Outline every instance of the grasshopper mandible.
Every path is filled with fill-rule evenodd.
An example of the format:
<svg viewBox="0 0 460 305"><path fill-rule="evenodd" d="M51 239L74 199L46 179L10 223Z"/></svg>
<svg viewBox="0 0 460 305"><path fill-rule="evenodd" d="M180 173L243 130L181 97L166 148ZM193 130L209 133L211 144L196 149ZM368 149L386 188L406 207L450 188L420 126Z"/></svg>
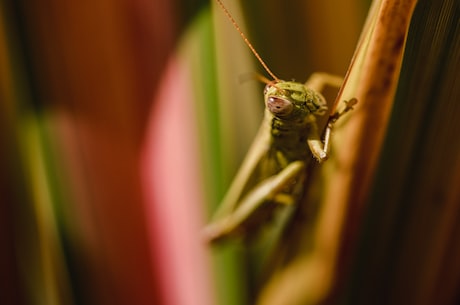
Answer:
<svg viewBox="0 0 460 305"><path fill-rule="evenodd" d="M220 0L216 0L258 60L274 81L265 80L266 86L264 90L265 112L261 127L219 208L212 223L205 228L205 236L211 242L223 239L225 237L249 230L272 217L278 207L294 206L301 199L306 172L306 167L311 155L319 162L326 160L328 155L331 131L335 122L345 113L352 109L358 100L354 99L345 102L345 108L329 117L324 136L324 141L320 140L316 118L325 114L327 110L327 105L325 99L319 92L326 85L340 86L342 79L331 75L316 73L304 84L292 81L284 81L277 78L269 69L241 30L236 22Z"/></svg>

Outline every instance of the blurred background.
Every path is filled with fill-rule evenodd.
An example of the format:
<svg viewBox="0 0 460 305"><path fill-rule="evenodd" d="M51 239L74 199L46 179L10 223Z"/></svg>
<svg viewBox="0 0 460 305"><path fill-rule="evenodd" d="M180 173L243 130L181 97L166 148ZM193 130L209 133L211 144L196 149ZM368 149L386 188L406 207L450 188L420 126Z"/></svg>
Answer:
<svg viewBox="0 0 460 305"><path fill-rule="evenodd" d="M38 1L5 0L0 3L0 165L0 222L1 304L143 304L176 305L249 304L254 298L238 247L212 250L201 239L201 230L222 197L249 145L263 115L262 84L245 79L249 72L264 73L239 35L215 3L197 0L113 0L66 2L52 0ZM350 62L371 2L363 0L344 1L243 1L227 0L225 4L271 69L279 78L305 81L312 72L322 71L344 76ZM371 217L356 258L373 257L368 261L358 259L346 293L334 292L345 302L367 304L379 291L369 286L367 295L358 295L367 274L364 270L377 266L398 266L410 260L411 252L423 249L418 242L401 256L395 253L397 244L389 242L379 248L384 254L390 248L389 261L372 251L372 231L397 241L393 228L396 222L398 230L405 230L401 219L410 214L413 204L398 212L398 200L423 203L423 196L414 199L407 194L391 198L391 210L382 213L381 188L395 172L382 174L371 202L378 202L368 212L373 217L387 215L376 229ZM459 250L452 233L457 231L459 193L451 188L459 178L458 139L444 153L448 142L436 143L452 165L447 178L449 188L435 180L432 185L439 196L426 204L449 202L431 225L444 223L443 231L426 242L438 246L439 251L424 259L441 258L454 262ZM440 49L452 52L427 54L435 58L446 55L442 63L436 62L418 75L443 75L447 66L457 72L459 54L458 5L451 1L430 5L420 0L419 23L429 16L441 31ZM443 305L457 301L460 263L451 265L435 266L428 270L435 279L447 278ZM409 137L419 139L406 145L418 145L428 128L420 129L429 108L422 109ZM449 73L449 88L455 88L442 96L448 101L458 100L458 77ZM421 174L417 163L406 154L407 170L396 174L407 183L407 173ZM404 114L413 110L402 104L390 130L397 135ZM449 119L440 130L450 130L442 139L454 139L459 124ZM377 268L376 279L383 272L386 292L405 288L390 286L393 274ZM444 88L440 77L423 83ZM459 114L458 103L449 103L450 115ZM409 68L405 88L414 91ZM411 100L400 88L397 96L402 100ZM393 159L385 159L381 169L387 170ZM387 145L390 157L399 143ZM432 281L424 280L421 287L432 287ZM437 173L442 166L433 165L430 170ZM417 54L418 46L412 46L412 54ZM423 219L433 212L426 209ZM428 32L437 27L427 26Z"/></svg>

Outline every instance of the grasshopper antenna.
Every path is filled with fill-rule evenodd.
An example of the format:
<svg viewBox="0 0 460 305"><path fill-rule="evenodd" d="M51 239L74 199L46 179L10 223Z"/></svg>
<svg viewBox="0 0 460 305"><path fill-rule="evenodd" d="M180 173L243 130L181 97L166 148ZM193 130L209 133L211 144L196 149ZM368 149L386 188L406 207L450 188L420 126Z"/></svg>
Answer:
<svg viewBox="0 0 460 305"><path fill-rule="evenodd" d="M216 1L229 19L235 28L236 29L252 52L263 67L274 80L274 81L279 82L279 78L271 71L262 59L261 57L250 42L242 31L239 26L225 6L221 0L216 0Z"/></svg>

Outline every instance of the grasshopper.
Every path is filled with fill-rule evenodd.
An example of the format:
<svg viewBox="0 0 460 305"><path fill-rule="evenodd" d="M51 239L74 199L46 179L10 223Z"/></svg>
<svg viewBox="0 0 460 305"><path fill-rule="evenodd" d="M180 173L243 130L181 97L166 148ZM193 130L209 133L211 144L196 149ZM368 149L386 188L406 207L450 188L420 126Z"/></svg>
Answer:
<svg viewBox="0 0 460 305"><path fill-rule="evenodd" d="M324 136L324 141L320 140L316 117L324 115L328 109L325 99L319 92L326 84L340 86L341 78L325 74L316 73L304 84L297 82L280 80L269 69L240 29L236 22L220 0L216 0L261 64L274 80L265 80L266 85L264 91L265 110L264 118L258 133L219 208L212 222L205 229L205 236L207 240L214 242L230 236L252 231L261 224L274 217L275 211L281 207L291 207L296 205L302 197L307 165L312 155L319 162L325 161L328 157L331 133L334 123L357 103L356 98L345 102L345 108L329 117Z"/></svg>

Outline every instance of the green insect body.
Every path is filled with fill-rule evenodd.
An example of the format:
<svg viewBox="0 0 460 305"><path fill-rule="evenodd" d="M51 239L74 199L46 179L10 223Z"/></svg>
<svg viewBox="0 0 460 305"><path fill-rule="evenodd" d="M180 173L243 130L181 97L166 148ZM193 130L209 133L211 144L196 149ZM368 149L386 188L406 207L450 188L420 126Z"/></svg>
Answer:
<svg viewBox="0 0 460 305"><path fill-rule="evenodd" d="M314 73L306 84L290 81L281 81L270 70L241 30L221 0L216 1L262 66L274 80L268 81L264 91L264 97L266 109L263 121L258 133L219 208L212 222L205 229L205 238L212 242L218 241L233 235L250 235L263 224L276 217L276 209L281 208L288 211L298 203L302 197L306 172L307 162L311 159L311 155L320 162L326 160L330 143L329 139L333 125L342 115L352 109L357 102L356 98L344 103L347 105L343 110L330 116L325 131L324 142L319 138L316 116L324 115L327 110L327 105L325 100L319 92L327 84L338 87L342 84L342 78L320 73Z"/></svg>
<svg viewBox="0 0 460 305"><path fill-rule="evenodd" d="M265 87L264 96L266 109L264 119L255 140L252 145L219 209L213 222L205 230L207 239L211 241L217 241L229 236L254 230L273 216L274 212L277 208L287 208L296 204L299 200L302 194L306 165L312 154L319 162L327 159L327 153L318 135L316 116L324 115L327 109L326 102L322 95L300 83L283 81L270 83Z"/></svg>

